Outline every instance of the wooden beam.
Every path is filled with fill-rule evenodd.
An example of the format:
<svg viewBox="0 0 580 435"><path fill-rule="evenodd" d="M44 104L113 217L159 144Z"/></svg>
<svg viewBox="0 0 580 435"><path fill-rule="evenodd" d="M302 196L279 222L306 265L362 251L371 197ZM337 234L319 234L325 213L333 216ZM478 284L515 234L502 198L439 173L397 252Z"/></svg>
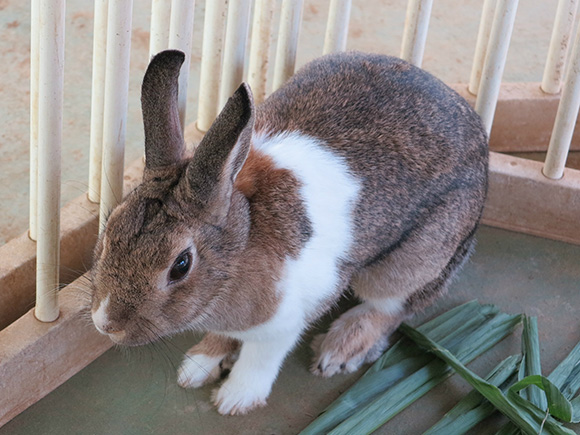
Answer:
<svg viewBox="0 0 580 435"><path fill-rule="evenodd" d="M571 243L580 244L580 170L566 168L562 180L550 180L541 173L543 163L492 152L490 156L490 180L488 196L483 217L483 223L493 226Z"/></svg>
<svg viewBox="0 0 580 435"><path fill-rule="evenodd" d="M501 87L490 138L490 149L499 152L515 152L546 151L548 146L561 94L547 94L540 89L540 83L503 83ZM474 107L475 101L475 96L469 93L466 84L454 84L450 86L462 96ZM578 119L572 141L571 150L580 150L580 128Z"/></svg>
<svg viewBox="0 0 580 435"><path fill-rule="evenodd" d="M56 388L107 350L112 344L110 339L98 333L86 316L86 312L82 307L76 287L84 284L79 279L60 292L60 316L55 322L45 323L38 321L31 310L0 333L0 409L0 427L5 423Z"/></svg>

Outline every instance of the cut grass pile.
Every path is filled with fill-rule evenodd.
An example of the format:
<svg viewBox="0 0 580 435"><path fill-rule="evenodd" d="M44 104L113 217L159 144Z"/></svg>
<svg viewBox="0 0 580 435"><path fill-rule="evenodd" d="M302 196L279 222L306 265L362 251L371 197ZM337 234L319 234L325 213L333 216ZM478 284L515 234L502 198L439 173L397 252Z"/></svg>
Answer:
<svg viewBox="0 0 580 435"><path fill-rule="evenodd" d="M425 434L464 434L498 410L510 420L497 434L575 434L561 422L580 423L580 396L573 399L580 387L580 342L548 377L542 376L538 335L537 318L501 313L496 307L472 301L451 310L415 329L405 324L398 329L404 336L377 360L361 378L326 409L320 416L301 432L302 435L325 434L370 434L455 372L463 377L474 389L429 430ZM464 366L492 347L512 332L520 322L524 323L521 355L514 355L505 359L483 379Z"/></svg>

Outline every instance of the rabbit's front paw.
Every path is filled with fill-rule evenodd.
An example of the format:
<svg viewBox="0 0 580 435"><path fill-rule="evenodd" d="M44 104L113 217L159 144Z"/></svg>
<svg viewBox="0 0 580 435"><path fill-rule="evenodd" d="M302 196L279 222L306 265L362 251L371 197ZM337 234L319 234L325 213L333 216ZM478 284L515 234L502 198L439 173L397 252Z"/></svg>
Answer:
<svg viewBox="0 0 580 435"><path fill-rule="evenodd" d="M197 388L207 383L214 382L220 379L222 369L220 364L223 358L224 357L212 357L202 354L195 354L193 355L186 355L178 371L178 384L184 388Z"/></svg>
<svg viewBox="0 0 580 435"><path fill-rule="evenodd" d="M270 392L271 385L266 385L261 382L255 382L251 383L239 381L234 378L228 378L219 389L214 390L213 401L219 413L223 415L238 415L245 414L255 408L266 405L266 400Z"/></svg>

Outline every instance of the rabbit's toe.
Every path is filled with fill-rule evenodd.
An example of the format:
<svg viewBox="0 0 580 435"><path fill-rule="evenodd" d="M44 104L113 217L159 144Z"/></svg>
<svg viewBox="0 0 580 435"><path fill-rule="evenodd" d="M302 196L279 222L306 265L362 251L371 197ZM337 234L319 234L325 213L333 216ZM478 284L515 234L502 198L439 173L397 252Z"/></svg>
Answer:
<svg viewBox="0 0 580 435"><path fill-rule="evenodd" d="M228 378L219 389L214 390L212 398L214 404L217 408L218 412L223 415L240 415L245 414L254 409L266 405L266 400L270 392L271 385L262 384L261 382L255 382L251 383L238 380L240 379Z"/></svg>

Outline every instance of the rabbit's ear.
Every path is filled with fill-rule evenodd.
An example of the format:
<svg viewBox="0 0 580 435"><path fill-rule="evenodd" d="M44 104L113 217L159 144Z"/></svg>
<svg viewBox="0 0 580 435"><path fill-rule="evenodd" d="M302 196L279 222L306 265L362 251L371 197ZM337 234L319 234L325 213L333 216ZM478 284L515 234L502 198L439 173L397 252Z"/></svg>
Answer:
<svg viewBox="0 0 580 435"><path fill-rule="evenodd" d="M180 69L185 57L183 52L175 50L165 50L154 56L148 67L143 80L141 101L142 107L145 137L146 169L154 169L172 165L180 161L183 154L184 142L178 109L178 80Z"/></svg>
<svg viewBox="0 0 580 435"><path fill-rule="evenodd" d="M216 222L221 222L228 212L234 182L249 153L254 119L254 105L251 90L244 82L227 102L224 108L205 135L197 148L193 158L186 170L186 178L191 194L190 202L192 201L203 211L208 212Z"/></svg>

